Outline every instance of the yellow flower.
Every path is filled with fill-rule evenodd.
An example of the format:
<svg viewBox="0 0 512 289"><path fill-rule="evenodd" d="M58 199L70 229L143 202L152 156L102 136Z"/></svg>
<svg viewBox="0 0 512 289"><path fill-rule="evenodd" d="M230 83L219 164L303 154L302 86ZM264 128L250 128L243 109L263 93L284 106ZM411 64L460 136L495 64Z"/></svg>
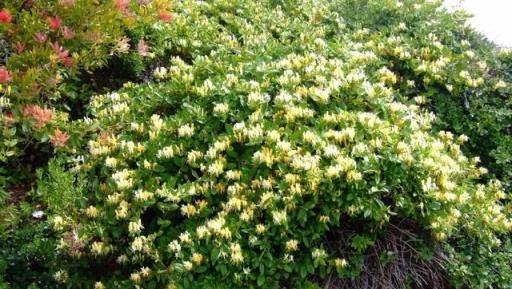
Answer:
<svg viewBox="0 0 512 289"><path fill-rule="evenodd" d="M141 278L140 273L131 273L130 276L130 280L133 282L137 284L141 282Z"/></svg>
<svg viewBox="0 0 512 289"><path fill-rule="evenodd" d="M63 270L58 270L53 276L55 280L59 283L64 283L69 279L68 274L67 272Z"/></svg>
<svg viewBox="0 0 512 289"><path fill-rule="evenodd" d="M54 230L62 230L64 228L65 222L61 216L55 216L52 221Z"/></svg>
<svg viewBox="0 0 512 289"><path fill-rule="evenodd" d="M143 201L147 201L153 199L154 195L152 192L149 192L145 190L139 190L135 192L135 199L138 200Z"/></svg>
<svg viewBox="0 0 512 289"><path fill-rule="evenodd" d="M105 252L106 254L106 248L104 242L96 242L96 241L92 243L91 248L91 252L95 255L103 255Z"/></svg>
<svg viewBox="0 0 512 289"><path fill-rule="evenodd" d="M130 234L136 234L140 233L141 229L143 229L143 226L140 219L138 219L138 220L130 222L128 227Z"/></svg>
<svg viewBox="0 0 512 289"><path fill-rule="evenodd" d="M177 132L179 137L191 137L194 132L194 126L189 124L187 124L178 128Z"/></svg>
<svg viewBox="0 0 512 289"><path fill-rule="evenodd" d="M266 227L262 224L258 224L257 226L256 224L256 231L258 234L262 234L266 231Z"/></svg>
<svg viewBox="0 0 512 289"><path fill-rule="evenodd" d="M189 152L187 156L187 163L190 165L195 165L200 158L202 157L202 153L198 151L193 150Z"/></svg>
<svg viewBox="0 0 512 289"><path fill-rule="evenodd" d="M198 253L194 253L191 258L192 262L196 264L196 265L200 265L201 264L203 260L203 256L202 255Z"/></svg>
<svg viewBox="0 0 512 289"><path fill-rule="evenodd" d="M285 245L286 250L291 252L294 251L298 250L298 241L296 240L290 240L286 242L286 247Z"/></svg>
<svg viewBox="0 0 512 289"><path fill-rule="evenodd" d="M208 229L204 226L200 226L196 228L196 234L198 239L202 239L209 235L209 233Z"/></svg>
<svg viewBox="0 0 512 289"><path fill-rule="evenodd" d="M188 205L182 205L181 208L181 214L185 216L190 217L196 215L198 212L195 207L195 206L191 204L186 204Z"/></svg>
<svg viewBox="0 0 512 289"><path fill-rule="evenodd" d="M95 207L93 206L89 206L86 210L86 215L91 218L93 218L97 217L99 210Z"/></svg>
<svg viewBox="0 0 512 289"><path fill-rule="evenodd" d="M108 167L115 168L117 165L118 164L118 160L115 158L111 157L107 157L105 161L106 166Z"/></svg>
<svg viewBox="0 0 512 289"><path fill-rule="evenodd" d="M240 180L241 176L241 172L237 170L230 170L226 171L226 179L234 181Z"/></svg>
<svg viewBox="0 0 512 289"><path fill-rule="evenodd" d="M183 262L183 266L187 271L191 271L193 268L193 263L189 261L185 261Z"/></svg>
<svg viewBox="0 0 512 289"><path fill-rule="evenodd" d="M269 167L271 167L274 161L273 153L271 149L267 147L264 147L263 149L254 153L253 158L254 161L259 164L265 164Z"/></svg>
<svg viewBox="0 0 512 289"><path fill-rule="evenodd" d="M238 264L242 262L243 262L244 259L242 253L240 245L237 243L232 243L230 247L231 256L231 260L234 264Z"/></svg>
<svg viewBox="0 0 512 289"><path fill-rule="evenodd" d="M229 105L226 103L218 103L216 104L215 105L213 109L214 113L214 114L218 116L222 116L226 114L229 110Z"/></svg>
<svg viewBox="0 0 512 289"><path fill-rule="evenodd" d="M442 232L439 232L434 235L436 239L440 241L445 240L447 236L446 233Z"/></svg>
<svg viewBox="0 0 512 289"><path fill-rule="evenodd" d="M326 223L330 222L330 220L329 216L322 215L322 217L321 215L319 219L321 221L319 222Z"/></svg>
<svg viewBox="0 0 512 289"><path fill-rule="evenodd" d="M142 267L141 269L141 273L144 278L148 278L151 273L151 269L147 267Z"/></svg>
<svg viewBox="0 0 512 289"><path fill-rule="evenodd" d="M280 225L281 225L287 222L287 215L286 211L273 211L272 214L273 220L275 224Z"/></svg>
<svg viewBox="0 0 512 289"><path fill-rule="evenodd" d="M336 268L343 268L347 266L348 264L348 262L344 259L338 258L334 260Z"/></svg>
<svg viewBox="0 0 512 289"><path fill-rule="evenodd" d="M117 220L118 219L123 219L127 217L128 215L129 203L123 200L120 204L118 208L117 208L115 212ZM120 196L122 196L121 194Z"/></svg>
<svg viewBox="0 0 512 289"><path fill-rule="evenodd" d="M503 80L499 80L495 85L495 89L502 89L507 87L507 85Z"/></svg>
<svg viewBox="0 0 512 289"><path fill-rule="evenodd" d="M192 240L190 234L191 233L185 232L179 235L180 242L184 244L188 244L192 243Z"/></svg>

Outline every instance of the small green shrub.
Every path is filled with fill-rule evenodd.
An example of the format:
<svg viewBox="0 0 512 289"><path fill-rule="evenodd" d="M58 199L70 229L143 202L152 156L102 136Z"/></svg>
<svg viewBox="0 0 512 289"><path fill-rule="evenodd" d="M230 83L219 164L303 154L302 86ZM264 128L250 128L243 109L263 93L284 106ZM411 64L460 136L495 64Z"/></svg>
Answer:
<svg viewBox="0 0 512 289"><path fill-rule="evenodd" d="M17 226L15 231L6 237L2 235L0 245L0 288L7 288L11 289L20 288L53 288L54 281L52 272L52 268L56 267L59 262L55 255L56 245L56 240L50 224L44 221L35 220L29 216L17 216L27 223L22 226Z"/></svg>
<svg viewBox="0 0 512 289"><path fill-rule="evenodd" d="M458 287L468 286L470 288L512 288L512 283L511 279L512 273L510 257L512 253L511 243L509 238L504 238L504 241L498 246L489 246L479 240L465 236L460 236L452 241L452 245L446 248L450 259L450 266L446 268L450 271L451 281Z"/></svg>
<svg viewBox="0 0 512 289"><path fill-rule="evenodd" d="M85 189L85 184L80 181L80 177L73 174L66 173L65 164L59 163L55 161L50 161L47 168L47 175L43 176L43 170L38 171L38 179L42 180L38 183L37 190L37 198L44 204L46 204L48 210L53 213L60 214L74 210L76 207L80 207L83 203L86 197L83 193ZM82 186L75 186L75 182L81 185Z"/></svg>

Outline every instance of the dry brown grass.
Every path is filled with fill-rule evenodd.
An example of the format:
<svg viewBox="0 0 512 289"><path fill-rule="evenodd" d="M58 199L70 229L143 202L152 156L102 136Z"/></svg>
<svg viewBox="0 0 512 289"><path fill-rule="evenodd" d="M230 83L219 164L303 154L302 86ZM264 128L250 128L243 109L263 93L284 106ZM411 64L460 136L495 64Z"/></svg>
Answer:
<svg viewBox="0 0 512 289"><path fill-rule="evenodd" d="M322 282L322 288L327 289L445 289L452 288L443 275L446 257L439 247L434 245L433 255L427 258L415 248L415 244L419 228L410 222L403 221L388 226L382 235L377 239L375 243L364 255L361 273L355 278L340 278L336 273L332 274ZM356 228L339 228L332 231L325 243L331 252L335 252L341 256L352 250L349 242L356 233ZM384 254L391 254L393 258L384 265L379 257Z"/></svg>

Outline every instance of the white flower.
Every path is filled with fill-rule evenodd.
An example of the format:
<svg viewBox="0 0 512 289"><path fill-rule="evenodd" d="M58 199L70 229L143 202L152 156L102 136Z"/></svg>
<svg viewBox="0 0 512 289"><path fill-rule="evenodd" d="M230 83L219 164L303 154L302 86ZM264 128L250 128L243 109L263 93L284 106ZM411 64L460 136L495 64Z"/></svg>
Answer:
<svg viewBox="0 0 512 289"><path fill-rule="evenodd" d="M326 253L324 249L319 249L317 248L313 250L312 255L313 259L315 259L324 258L326 255Z"/></svg>
<svg viewBox="0 0 512 289"><path fill-rule="evenodd" d="M153 115L152 115L150 120L151 120L152 125L151 129L154 131L158 132L159 131L163 128L164 122L160 116L156 114L155 114Z"/></svg>
<svg viewBox="0 0 512 289"><path fill-rule="evenodd" d="M54 279L59 283L64 283L69 279L68 274L67 272L63 270L58 270L53 276Z"/></svg>
<svg viewBox="0 0 512 289"><path fill-rule="evenodd" d="M308 143L312 143L316 138L316 134L313 132L308 130L304 132L302 137L304 141L304 142Z"/></svg>
<svg viewBox="0 0 512 289"><path fill-rule="evenodd" d="M105 161L105 165L108 167L115 168L117 166L118 162L116 158L111 157L107 157Z"/></svg>
<svg viewBox="0 0 512 289"><path fill-rule="evenodd" d="M144 247L147 240L148 239L144 236L139 236L134 239L131 245L131 250L135 252L142 251Z"/></svg>
<svg viewBox="0 0 512 289"><path fill-rule="evenodd" d="M198 239L202 239L209 235L209 233L208 229L204 226L200 226L196 228L196 234Z"/></svg>
<svg viewBox="0 0 512 289"><path fill-rule="evenodd" d="M344 259L337 258L336 260L335 258L335 266L338 268L343 268L347 266L348 264L348 262Z"/></svg>
<svg viewBox="0 0 512 289"><path fill-rule="evenodd" d="M248 136L251 141L255 141L263 137L263 126L260 124L258 124L254 126L251 126L248 130L247 134Z"/></svg>
<svg viewBox="0 0 512 289"><path fill-rule="evenodd" d="M270 96L267 94L262 94L255 92L251 92L247 97L248 104L249 106L254 108L269 101L270 101Z"/></svg>
<svg viewBox="0 0 512 289"><path fill-rule="evenodd" d="M475 57L476 55L474 51L469 50L465 52L465 55L469 58L471 59Z"/></svg>
<svg viewBox="0 0 512 289"><path fill-rule="evenodd" d="M113 114L124 113L130 112L129 111L130 109L127 103L123 102L121 103L117 103L112 106L112 110Z"/></svg>
<svg viewBox="0 0 512 289"><path fill-rule="evenodd" d="M293 99L291 94L286 91L282 91L275 97L274 101L276 104L281 105L291 102L292 100Z"/></svg>
<svg viewBox="0 0 512 289"><path fill-rule="evenodd" d="M329 145L324 148L324 155L327 157L334 157L338 155L339 153L339 149L334 145Z"/></svg>
<svg viewBox="0 0 512 289"><path fill-rule="evenodd" d="M240 171L228 170L226 173L226 179L231 180L240 180L241 174L241 172Z"/></svg>
<svg viewBox="0 0 512 289"><path fill-rule="evenodd" d="M177 133L178 131L178 136L183 137L191 137L194 132L194 126L190 124L186 124L178 128Z"/></svg>
<svg viewBox="0 0 512 289"><path fill-rule="evenodd" d="M0 109L5 108L9 108L11 106L10 99L2 96L1 98L0 96Z"/></svg>
<svg viewBox="0 0 512 289"><path fill-rule="evenodd" d="M242 262L243 262L244 258L243 257L241 248L239 244L237 243L232 243L230 247L231 255L231 260L234 264L238 264Z"/></svg>
<svg viewBox="0 0 512 289"><path fill-rule="evenodd" d="M208 80L204 81L203 85L199 87L198 86L196 90L199 96L205 96L209 94L215 87L210 79L206 79Z"/></svg>
<svg viewBox="0 0 512 289"><path fill-rule="evenodd" d="M218 160L208 166L208 173L211 175L215 176L219 176L224 170L224 163Z"/></svg>
<svg viewBox="0 0 512 289"><path fill-rule="evenodd" d="M318 167L320 159L320 157L315 155L316 156L313 156L308 153L307 155L302 156L298 156L293 159L291 164L293 168L300 170L308 171L313 169L314 168Z"/></svg>
<svg viewBox="0 0 512 289"><path fill-rule="evenodd" d="M167 76L168 70L164 67L159 67L154 70L153 75L158 79L163 79Z"/></svg>
<svg viewBox="0 0 512 289"><path fill-rule="evenodd" d="M158 151L156 156L158 157L156 158L170 158L174 157L175 153L174 148L171 146L166 146Z"/></svg>
<svg viewBox="0 0 512 289"><path fill-rule="evenodd" d="M286 141L279 141L276 146L278 150L279 150L283 152L287 152L291 150L291 143L290 143Z"/></svg>
<svg viewBox="0 0 512 289"><path fill-rule="evenodd" d="M188 271L192 270L193 268L193 263L189 261L184 261L183 263L183 267Z"/></svg>
<svg viewBox="0 0 512 289"><path fill-rule="evenodd" d="M177 240L174 240L170 243L169 243L168 247L170 251L175 253L177 254L181 252L181 246Z"/></svg>
<svg viewBox="0 0 512 289"><path fill-rule="evenodd" d="M284 211L273 211L272 214L273 220L275 224L279 225L283 224L287 222L287 215L286 211L282 210Z"/></svg>
<svg viewBox="0 0 512 289"><path fill-rule="evenodd" d="M229 107L227 103L216 103L213 109L214 114L218 116L222 116L227 114L229 110Z"/></svg>
<svg viewBox="0 0 512 289"><path fill-rule="evenodd" d="M154 195L152 192L149 192L145 190L137 190L134 195L134 196L136 200L145 201L152 199Z"/></svg>
<svg viewBox="0 0 512 289"><path fill-rule="evenodd" d="M38 219L42 218L44 214L44 212L40 210L36 210L38 211L34 211L32 214L32 217Z"/></svg>
<svg viewBox="0 0 512 289"><path fill-rule="evenodd" d="M191 236L189 232L184 232L179 235L180 242L184 244L188 244L192 243Z"/></svg>
<svg viewBox="0 0 512 289"><path fill-rule="evenodd" d="M132 187L133 185L133 181L130 177L133 173L133 171L125 169L117 172L112 175L112 179L116 182L117 187L121 190L127 189Z"/></svg>
<svg viewBox="0 0 512 289"><path fill-rule="evenodd" d="M267 133L267 139L272 142L276 142L280 140L280 133L276 130L272 130Z"/></svg>
<svg viewBox="0 0 512 289"><path fill-rule="evenodd" d="M235 123L233 127L233 130L236 132L241 132L246 129L246 126L244 122L240 122L242 123Z"/></svg>
<svg viewBox="0 0 512 289"><path fill-rule="evenodd" d="M138 234L143 228L143 226L140 219L138 219L138 220L130 222L128 227L129 229L130 234Z"/></svg>

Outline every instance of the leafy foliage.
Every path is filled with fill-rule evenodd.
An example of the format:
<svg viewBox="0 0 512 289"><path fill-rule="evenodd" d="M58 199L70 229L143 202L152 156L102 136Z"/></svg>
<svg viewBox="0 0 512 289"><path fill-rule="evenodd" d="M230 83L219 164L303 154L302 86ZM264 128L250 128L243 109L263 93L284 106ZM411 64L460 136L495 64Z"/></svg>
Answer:
<svg viewBox="0 0 512 289"><path fill-rule="evenodd" d="M448 13L441 8L441 1L426 0L252 1L245 0L177 1L170 6L167 1L63 1L29 1L20 9L18 1L7 1L0 13L0 28L8 56L0 72L3 95L0 99L2 131L0 181L4 185L1 236L0 271L6 275L0 286L52 288L298 288L420 288L458 286L474 288L511 288L510 245L507 235L512 226L505 190L510 187L511 52L497 50L468 27L465 12ZM36 187L14 202L11 184L33 179L34 167L39 167ZM41 273L40 279L22 273L29 268ZM19 43L28 45L13 54Z"/></svg>
<svg viewBox="0 0 512 289"><path fill-rule="evenodd" d="M133 79L161 52L160 48L151 50L151 39L145 39L144 31L159 20L168 21L170 7L168 1L128 1L124 0L106 1L72 0L50 1L31 1L7 0L0 3L0 41L2 48L0 52L0 128L2 139L0 143L0 164L3 168L1 173L8 179L9 185L33 181L35 168L44 166L53 150L47 146L61 147L68 141L69 135L64 128L70 117L79 117L83 105L94 92L110 85L110 89L115 88L115 83L103 83L102 79L112 77L116 78ZM105 75L103 68L110 65L111 75ZM121 64L123 68L113 69L116 64Z"/></svg>
<svg viewBox="0 0 512 289"><path fill-rule="evenodd" d="M401 43L401 37L367 29L350 28L338 12L336 3L302 1L294 4L269 1L218 1L208 2L182 1L175 6L176 18L158 32L168 36L175 55L169 66L155 69L156 82L139 85L128 83L120 91L94 96L91 100L87 119L74 121L70 131L87 141L87 151L76 146L67 153L85 156L73 168L87 173L88 202L77 211L53 216L54 228L65 236L78 231L76 239L60 242L65 252L76 243L80 245L69 262L86 259L101 264L116 264L116 271L97 275L95 280L83 281L80 268L71 269L65 264L56 274L56 281L71 285L86 282L108 287L142 286L146 287L195 288L218 283L220 287L279 288L284 284L299 285L302 280L335 272L343 277L356 276L361 268L361 257L376 244L376 239L396 220L405 219L413 221L439 241L458 234L466 234L490 246L499 244L497 233L506 232L511 224L499 200L505 197L497 180L483 186L478 179L488 171L462 154L461 146L468 138L432 129L434 117L429 111L409 101L410 93L422 87L400 70L391 57L405 55L400 63L410 65L413 72L436 81L445 81L449 74L444 70L423 71L420 67L437 55L453 58L453 66L471 61L473 54L449 49L433 34L414 45L403 45L403 52L388 49ZM357 235L343 236L352 249L337 253L326 249L324 238L328 232L340 226L341 222L363 224ZM412 10L432 17L439 8L435 3L383 1L369 3L407 18ZM477 87L486 81L463 73L455 80L462 87ZM389 31L401 31L404 24L389 23ZM421 104L426 102L420 97L413 100Z"/></svg>

